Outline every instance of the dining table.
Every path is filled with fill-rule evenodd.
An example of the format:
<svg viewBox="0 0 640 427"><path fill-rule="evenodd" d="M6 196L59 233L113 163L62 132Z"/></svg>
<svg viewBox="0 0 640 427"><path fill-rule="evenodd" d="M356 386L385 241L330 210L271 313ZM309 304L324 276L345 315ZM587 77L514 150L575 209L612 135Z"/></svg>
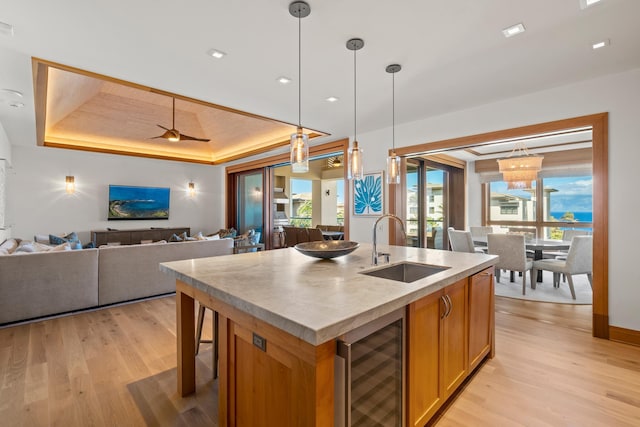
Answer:
<svg viewBox="0 0 640 427"><path fill-rule="evenodd" d="M525 239L525 248L530 251L533 251L534 255L534 261L542 259L544 251L551 251L568 250L572 242L563 240L547 239L531 238L529 239ZM473 238L474 245L481 246L487 246L487 236L477 236ZM542 282L542 270L538 270L537 282Z"/></svg>

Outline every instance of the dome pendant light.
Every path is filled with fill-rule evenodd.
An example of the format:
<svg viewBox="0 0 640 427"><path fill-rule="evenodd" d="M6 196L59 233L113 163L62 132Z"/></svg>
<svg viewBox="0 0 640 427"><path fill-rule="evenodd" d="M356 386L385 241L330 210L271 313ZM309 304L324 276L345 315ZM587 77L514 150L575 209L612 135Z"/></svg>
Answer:
<svg viewBox="0 0 640 427"><path fill-rule="evenodd" d="M293 173L304 173L309 171L309 148L308 135L304 134L301 124L301 18L308 16L310 13L310 6L305 1L294 1L289 6L289 10L290 14L298 19L298 125L295 133L291 135L290 148L290 161Z"/></svg>
<svg viewBox="0 0 640 427"><path fill-rule="evenodd" d="M401 70L401 65L397 64L392 64L386 67L386 71L392 74L392 148L390 156L387 157L387 178L386 180L388 184L400 184L400 158L396 155L395 148L395 74Z"/></svg>
<svg viewBox="0 0 640 427"><path fill-rule="evenodd" d="M359 148L357 138L357 106L356 97L357 93L356 78L357 74L356 63L356 51L361 49L364 45L364 41L358 38L354 38L347 41L346 45L348 49L354 51L354 137L353 146L348 151L348 179L363 179L363 152L361 148Z"/></svg>

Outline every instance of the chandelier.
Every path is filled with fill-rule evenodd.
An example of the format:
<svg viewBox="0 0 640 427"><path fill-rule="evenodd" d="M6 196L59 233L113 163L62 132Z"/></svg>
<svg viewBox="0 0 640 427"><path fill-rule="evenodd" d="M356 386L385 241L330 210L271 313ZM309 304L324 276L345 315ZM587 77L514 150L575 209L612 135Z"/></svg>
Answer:
<svg viewBox="0 0 640 427"><path fill-rule="evenodd" d="M501 172L509 190L518 189L526 189L531 188L531 182L537 179L537 174L541 169L543 156L529 153L523 142L519 142L514 148L509 156L505 158L497 160L499 167L499 172Z"/></svg>

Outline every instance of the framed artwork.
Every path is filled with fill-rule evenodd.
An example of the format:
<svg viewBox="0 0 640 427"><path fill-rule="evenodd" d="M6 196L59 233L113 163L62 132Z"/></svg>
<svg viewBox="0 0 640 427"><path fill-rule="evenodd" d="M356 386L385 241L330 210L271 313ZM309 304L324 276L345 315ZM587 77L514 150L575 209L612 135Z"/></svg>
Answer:
<svg viewBox="0 0 640 427"><path fill-rule="evenodd" d="M170 188L128 186L120 185L109 185L109 199L108 220L139 220L162 219L169 219L169 214Z"/></svg>
<svg viewBox="0 0 640 427"><path fill-rule="evenodd" d="M353 180L353 202L354 216L378 216L383 214L384 205L383 194L383 171L378 172L364 174L363 179L359 179Z"/></svg>

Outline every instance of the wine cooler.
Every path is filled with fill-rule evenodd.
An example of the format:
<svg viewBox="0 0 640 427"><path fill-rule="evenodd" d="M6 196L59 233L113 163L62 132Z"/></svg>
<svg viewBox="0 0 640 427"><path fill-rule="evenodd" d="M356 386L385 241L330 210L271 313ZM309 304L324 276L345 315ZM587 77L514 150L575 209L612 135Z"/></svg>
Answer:
<svg viewBox="0 0 640 427"><path fill-rule="evenodd" d="M404 362L404 309L400 309L346 334L337 344L335 394L335 426L400 427L404 425Z"/></svg>

